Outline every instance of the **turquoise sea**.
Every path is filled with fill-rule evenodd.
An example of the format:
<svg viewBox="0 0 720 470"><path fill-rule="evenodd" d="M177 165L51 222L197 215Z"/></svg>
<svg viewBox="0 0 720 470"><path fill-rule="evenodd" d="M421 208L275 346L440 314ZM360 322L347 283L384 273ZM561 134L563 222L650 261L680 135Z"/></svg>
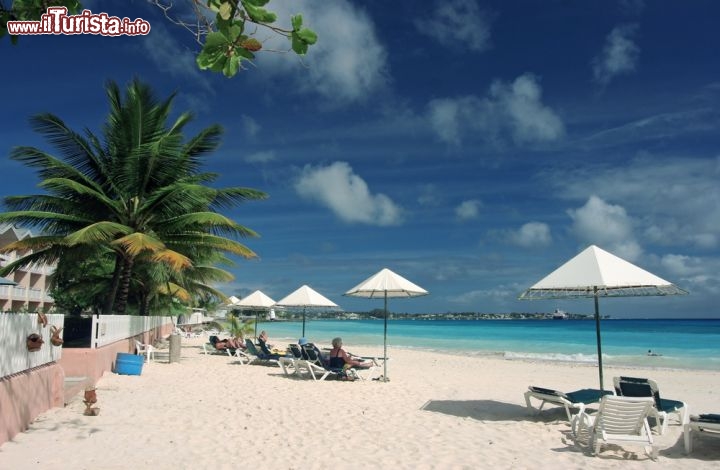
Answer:
<svg viewBox="0 0 720 470"><path fill-rule="evenodd" d="M474 355L491 355L513 360L524 359L595 364L597 359L595 321L588 320L389 320L388 325L388 353L391 357L393 348L411 349L416 348L436 351ZM601 320L603 362L607 365L685 369L720 370L720 319L676 320L658 319L627 320L623 319ZM333 337L342 336L347 349L352 350L352 345L378 347L378 353L382 353L383 337L383 320L307 320L304 335L318 344L329 345ZM301 335L303 323L293 321L261 322L257 328L267 330L272 343L296 342ZM651 350L659 356L648 356L648 350Z"/></svg>

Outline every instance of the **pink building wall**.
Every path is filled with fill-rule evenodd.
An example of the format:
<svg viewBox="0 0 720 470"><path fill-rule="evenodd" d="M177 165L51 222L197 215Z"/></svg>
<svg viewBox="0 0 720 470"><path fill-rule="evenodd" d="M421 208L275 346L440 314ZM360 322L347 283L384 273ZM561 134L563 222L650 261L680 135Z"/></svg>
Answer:
<svg viewBox="0 0 720 470"><path fill-rule="evenodd" d="M0 444L12 439L14 435L27 429L28 425L42 413L53 407L64 405L64 372L61 366L55 363L51 363L0 379Z"/></svg>
<svg viewBox="0 0 720 470"><path fill-rule="evenodd" d="M71 399L87 387L95 385L105 372L114 370L117 353L135 353L135 338L129 338L96 349L86 348L63 348L62 356L58 361L5 377L0 379L0 445L10 440L17 434L27 429L30 423L42 413L56 406L64 406ZM173 329L173 325L169 324L138 336L138 340L144 343L152 343L155 339L169 335ZM85 377L85 380L65 386L65 377Z"/></svg>

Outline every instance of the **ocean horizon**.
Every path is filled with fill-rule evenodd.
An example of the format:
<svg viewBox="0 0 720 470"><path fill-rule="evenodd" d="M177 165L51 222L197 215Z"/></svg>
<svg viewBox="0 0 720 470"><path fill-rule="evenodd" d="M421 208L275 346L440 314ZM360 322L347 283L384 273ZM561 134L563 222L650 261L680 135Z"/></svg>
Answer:
<svg viewBox="0 0 720 470"><path fill-rule="evenodd" d="M420 349L444 353L500 357L509 360L526 360L597 365L596 329L594 320L417 320L393 319L388 321L388 355L392 357L392 348ZM709 370L720 371L720 319L602 319L601 325L603 365L649 368L665 368L687 370ZM330 345L332 338L338 336L342 337L347 349L352 351L353 345L378 349L378 356L383 352L383 319L346 320L308 319L305 323L305 338L324 346ZM258 330L267 330L273 344L296 342L302 335L302 321L259 322Z"/></svg>

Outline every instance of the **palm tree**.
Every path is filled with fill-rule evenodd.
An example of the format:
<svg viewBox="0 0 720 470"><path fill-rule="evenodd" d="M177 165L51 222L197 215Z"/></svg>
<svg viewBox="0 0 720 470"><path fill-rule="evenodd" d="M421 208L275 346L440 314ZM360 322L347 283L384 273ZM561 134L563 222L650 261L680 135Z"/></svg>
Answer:
<svg viewBox="0 0 720 470"><path fill-rule="evenodd" d="M17 223L40 229L41 235L24 239L3 248L4 251L26 250L30 253L4 268L5 275L31 263L54 263L71 251L104 249L114 257L112 273L103 313L125 313L135 263L162 263L172 272L180 272L206 259L209 253L229 253L250 259L257 255L235 239L256 236L255 232L216 212L245 201L265 199L266 193L244 187L216 188L208 187L219 175L200 171L203 159L219 145L222 130L217 124L204 129L187 141L181 132L192 119L191 113L184 113L168 125L173 96L158 102L148 86L136 80L128 85L124 97L117 85L111 81L106 88L111 110L103 127L102 140L86 129L84 136L72 130L59 118L48 113L31 118L34 129L46 137L59 153L57 157L33 147L16 147L11 154L12 158L36 169L46 194L6 197L5 204L12 210L0 215L0 222Z"/></svg>

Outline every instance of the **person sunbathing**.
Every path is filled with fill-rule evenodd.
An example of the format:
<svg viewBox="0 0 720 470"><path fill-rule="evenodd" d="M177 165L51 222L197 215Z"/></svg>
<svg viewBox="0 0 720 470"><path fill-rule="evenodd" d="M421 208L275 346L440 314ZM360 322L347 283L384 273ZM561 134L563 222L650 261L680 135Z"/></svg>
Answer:
<svg viewBox="0 0 720 470"><path fill-rule="evenodd" d="M227 338L222 340L218 339L214 344L215 348L218 350L224 350L229 349L233 350L238 349L244 349L247 347L239 339L231 338Z"/></svg>
<svg viewBox="0 0 720 470"><path fill-rule="evenodd" d="M373 361L367 360L358 360L347 353L342 347L343 343L341 337L337 337L332 340L332 348L329 354L329 366L332 368L349 368L353 367L364 368L368 368L373 365Z"/></svg>

